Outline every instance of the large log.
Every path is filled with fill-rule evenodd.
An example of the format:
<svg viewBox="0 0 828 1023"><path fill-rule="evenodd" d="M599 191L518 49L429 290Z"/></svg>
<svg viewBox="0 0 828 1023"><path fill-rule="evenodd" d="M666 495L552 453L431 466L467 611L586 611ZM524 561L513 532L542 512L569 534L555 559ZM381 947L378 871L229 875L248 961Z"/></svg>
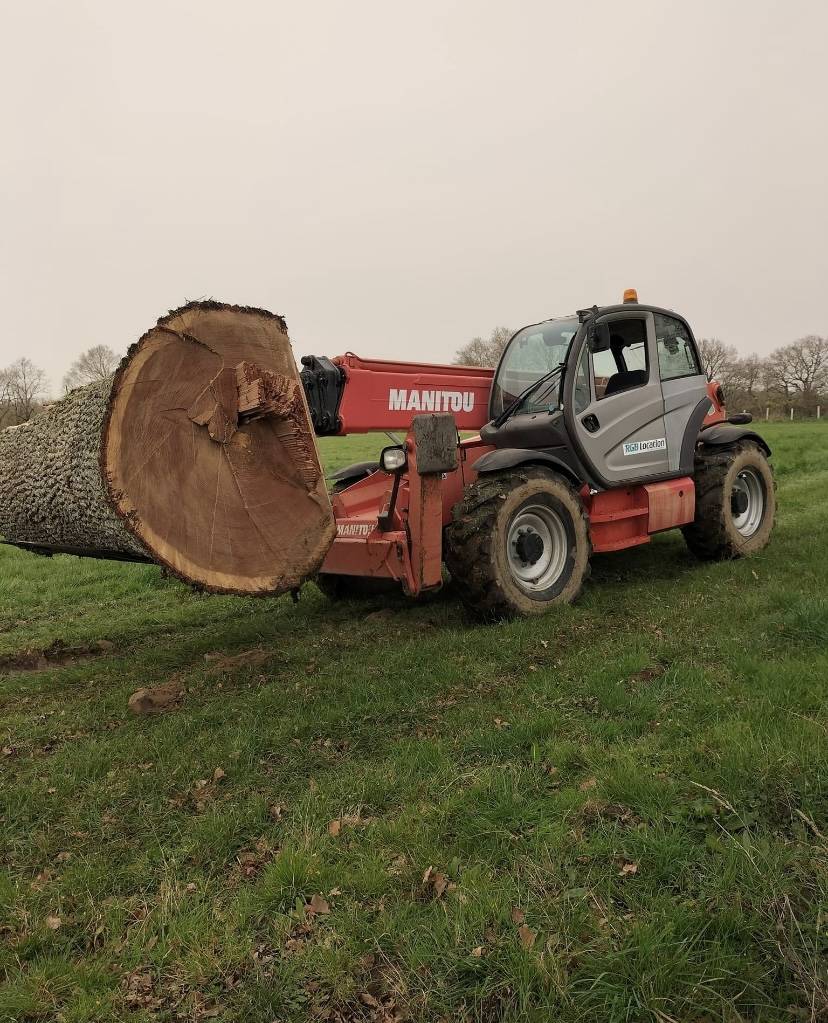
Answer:
<svg viewBox="0 0 828 1023"><path fill-rule="evenodd" d="M319 568L336 532L307 408L283 319L266 311L199 301L170 313L133 345L112 379L70 393L24 425L0 432L0 534L7 540L46 550L75 550L112 556L150 558L187 582L213 592L273 595L294 588Z"/></svg>

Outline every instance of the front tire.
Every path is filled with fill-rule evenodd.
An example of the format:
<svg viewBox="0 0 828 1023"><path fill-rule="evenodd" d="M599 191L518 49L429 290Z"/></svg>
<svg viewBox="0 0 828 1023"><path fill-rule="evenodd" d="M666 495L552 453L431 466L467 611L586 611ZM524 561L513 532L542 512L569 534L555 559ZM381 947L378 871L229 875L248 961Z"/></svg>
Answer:
<svg viewBox="0 0 828 1023"><path fill-rule="evenodd" d="M776 501L774 477L765 453L754 441L744 440L727 449L702 448L696 457L695 471L696 507L694 522L681 530L689 548L701 560L724 560L752 554L767 546L775 521Z"/></svg>
<svg viewBox="0 0 828 1023"><path fill-rule="evenodd" d="M587 515L579 495L565 478L542 467L530 466L482 476L465 491L463 499L454 509L453 520L446 530L446 564L463 602L475 613L489 619L543 614L558 604L570 603L577 598L588 575L591 546Z"/></svg>

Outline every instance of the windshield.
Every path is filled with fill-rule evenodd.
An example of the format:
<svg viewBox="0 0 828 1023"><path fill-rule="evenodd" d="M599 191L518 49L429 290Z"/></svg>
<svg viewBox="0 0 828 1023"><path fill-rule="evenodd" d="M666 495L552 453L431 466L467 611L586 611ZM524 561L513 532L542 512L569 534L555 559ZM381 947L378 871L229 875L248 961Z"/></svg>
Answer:
<svg viewBox="0 0 828 1023"><path fill-rule="evenodd" d="M533 383L566 361L569 345L579 326L577 316L547 321L527 327L517 333L510 342L498 368L493 386L490 413L492 417L496 417ZM558 404L558 392L560 384L560 374L556 374L545 384L528 396L516 412L547 411Z"/></svg>

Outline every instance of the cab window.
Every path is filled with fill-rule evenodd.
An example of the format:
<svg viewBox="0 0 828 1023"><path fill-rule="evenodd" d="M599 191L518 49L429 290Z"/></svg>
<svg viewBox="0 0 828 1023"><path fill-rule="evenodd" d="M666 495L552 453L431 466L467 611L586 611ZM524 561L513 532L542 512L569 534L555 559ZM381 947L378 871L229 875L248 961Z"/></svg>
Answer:
<svg viewBox="0 0 828 1023"><path fill-rule="evenodd" d="M596 398L600 399L645 385L649 378L649 363L647 345L646 320L624 319L610 323L610 350L592 354Z"/></svg>
<svg viewBox="0 0 828 1023"><path fill-rule="evenodd" d="M693 376L701 373L695 348L686 325L676 318L658 313L654 315L660 375L662 381L687 376Z"/></svg>

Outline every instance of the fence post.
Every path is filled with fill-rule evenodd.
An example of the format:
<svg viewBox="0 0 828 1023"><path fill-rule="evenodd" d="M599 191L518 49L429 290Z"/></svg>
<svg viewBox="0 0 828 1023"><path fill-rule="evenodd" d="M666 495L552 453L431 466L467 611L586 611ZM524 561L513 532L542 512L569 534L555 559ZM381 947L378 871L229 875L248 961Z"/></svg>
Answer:
<svg viewBox="0 0 828 1023"><path fill-rule="evenodd" d="M791 407L790 412L790 420L793 421L794 419L794 411L793 407Z"/></svg>
<svg viewBox="0 0 828 1023"><path fill-rule="evenodd" d="M817 404L816 411L816 417L818 421L821 417L821 406Z"/></svg>
<svg viewBox="0 0 828 1023"><path fill-rule="evenodd" d="M769 418L769 407L766 407L766 414L765 416L766 422Z"/></svg>

